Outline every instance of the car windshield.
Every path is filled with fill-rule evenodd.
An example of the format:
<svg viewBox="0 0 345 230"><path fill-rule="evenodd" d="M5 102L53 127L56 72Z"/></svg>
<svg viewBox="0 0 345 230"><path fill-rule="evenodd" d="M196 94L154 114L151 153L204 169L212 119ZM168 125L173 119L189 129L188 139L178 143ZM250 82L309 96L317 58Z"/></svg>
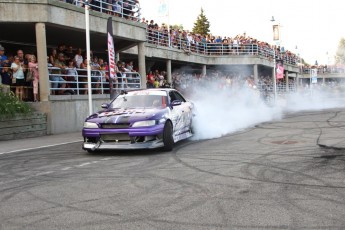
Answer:
<svg viewBox="0 0 345 230"><path fill-rule="evenodd" d="M121 95L116 98L111 104L111 108L130 108L155 107L165 107L166 105L166 96L156 95L130 95L126 94L128 95Z"/></svg>

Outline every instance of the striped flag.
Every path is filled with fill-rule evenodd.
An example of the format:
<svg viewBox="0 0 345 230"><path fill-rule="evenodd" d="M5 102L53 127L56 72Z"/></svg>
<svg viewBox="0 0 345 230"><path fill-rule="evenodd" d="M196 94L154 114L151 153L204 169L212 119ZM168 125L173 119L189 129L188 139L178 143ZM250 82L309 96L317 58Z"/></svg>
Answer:
<svg viewBox="0 0 345 230"><path fill-rule="evenodd" d="M280 61L278 61L276 65L276 78L279 79L283 79L284 77L284 67L282 62Z"/></svg>
<svg viewBox="0 0 345 230"><path fill-rule="evenodd" d="M110 99L113 99L113 81L115 82L116 77L115 66L116 65L115 58L115 51L113 39L112 21L112 17L109 17L107 23L107 39L108 51L108 55L109 63L108 61L109 71L109 81L110 95Z"/></svg>

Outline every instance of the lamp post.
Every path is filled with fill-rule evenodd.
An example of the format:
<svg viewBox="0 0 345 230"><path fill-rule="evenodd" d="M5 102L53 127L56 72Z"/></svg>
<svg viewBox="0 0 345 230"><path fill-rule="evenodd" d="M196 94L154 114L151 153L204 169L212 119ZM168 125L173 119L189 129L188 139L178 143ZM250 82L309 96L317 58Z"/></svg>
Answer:
<svg viewBox="0 0 345 230"><path fill-rule="evenodd" d="M87 67L87 71L88 89L88 95L89 111L89 115L93 114L92 113L92 98L91 79L91 75L90 56L90 37L89 18L89 8L90 10L89 1L87 0L85 0L84 6L85 8L85 14L86 32L86 44L87 62L88 60Z"/></svg>
<svg viewBox="0 0 345 230"><path fill-rule="evenodd" d="M274 93L274 103L276 103L277 98L277 94L276 77L276 63L275 50L273 45L272 49L273 53L272 51L273 57L273 77ZM270 21L272 22L273 34L273 41L275 41L275 27L274 29L275 25L274 24L275 20L273 15Z"/></svg>

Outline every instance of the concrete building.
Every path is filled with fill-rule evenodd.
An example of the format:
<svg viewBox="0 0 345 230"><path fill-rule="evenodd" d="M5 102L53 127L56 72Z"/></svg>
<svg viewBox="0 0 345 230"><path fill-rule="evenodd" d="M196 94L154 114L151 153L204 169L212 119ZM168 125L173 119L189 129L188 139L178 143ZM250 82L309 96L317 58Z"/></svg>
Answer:
<svg viewBox="0 0 345 230"><path fill-rule="evenodd" d="M0 44L9 49L24 46L33 50L37 54L39 66L47 66L47 53L50 47L54 47L63 42L76 48L85 46L86 41L85 30L85 10L81 7L56 0L15 0L11 1L0 0ZM147 42L147 36L146 25L136 21L114 16L112 18L115 49L118 58L122 60L136 60L142 80L142 87L146 87L146 72L154 66L164 66L167 71L168 80L171 80L171 72L184 66L200 70L205 74L211 69L220 67L243 68L248 69L248 73L256 79L263 73L273 76L274 70L274 63L271 59L263 55L210 55L187 52L182 49L173 49L169 47L160 46ZM33 105L38 110L48 114L48 134L52 134L77 131L82 128L83 122L88 113L88 95L50 95L49 75L48 68L39 68L40 80L40 102ZM105 53L107 49L107 42L106 26L109 15L103 12L90 11L90 34L91 48L94 53ZM299 69L296 64L284 63L286 83L292 78L298 79ZM92 106L95 110L99 109L101 104L109 99L109 95L92 95L93 102Z"/></svg>

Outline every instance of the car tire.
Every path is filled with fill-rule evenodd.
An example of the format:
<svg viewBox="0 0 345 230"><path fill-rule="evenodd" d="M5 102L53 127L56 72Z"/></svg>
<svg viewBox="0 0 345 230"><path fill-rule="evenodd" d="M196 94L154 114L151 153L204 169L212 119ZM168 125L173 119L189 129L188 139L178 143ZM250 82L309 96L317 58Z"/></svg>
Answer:
<svg viewBox="0 0 345 230"><path fill-rule="evenodd" d="M163 141L164 147L163 147L165 151L171 151L173 148L174 141L173 136L173 129L172 125L170 121L167 121L165 124L163 131Z"/></svg>

